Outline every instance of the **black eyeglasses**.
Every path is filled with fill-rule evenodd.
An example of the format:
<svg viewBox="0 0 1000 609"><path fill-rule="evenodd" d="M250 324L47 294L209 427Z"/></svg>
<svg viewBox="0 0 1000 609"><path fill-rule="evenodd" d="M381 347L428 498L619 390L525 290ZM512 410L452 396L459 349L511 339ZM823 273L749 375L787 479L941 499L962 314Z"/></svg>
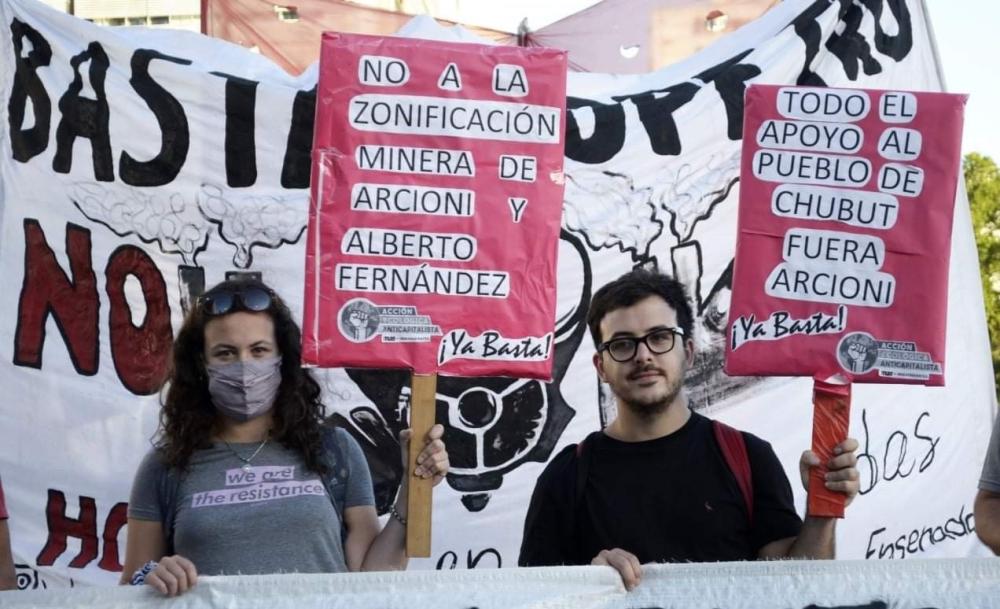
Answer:
<svg viewBox="0 0 1000 609"><path fill-rule="evenodd" d="M272 294L268 290L255 286L233 288L218 288L211 290L200 297L197 301L207 315L214 316L224 315L235 310L242 310L254 312L265 311L271 307L273 300Z"/></svg>
<svg viewBox="0 0 1000 609"><path fill-rule="evenodd" d="M672 350L675 344L675 336L685 336L682 328L668 327L655 330L639 337L623 337L612 339L598 345L598 352L607 351L613 360L620 362L626 362L635 357L639 343L645 344L649 351L655 354L663 354Z"/></svg>

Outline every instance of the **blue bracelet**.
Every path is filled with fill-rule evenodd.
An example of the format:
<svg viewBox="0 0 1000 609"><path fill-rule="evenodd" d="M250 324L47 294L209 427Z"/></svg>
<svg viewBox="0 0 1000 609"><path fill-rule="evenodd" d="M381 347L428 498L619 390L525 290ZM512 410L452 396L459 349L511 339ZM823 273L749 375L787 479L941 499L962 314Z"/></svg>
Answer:
<svg viewBox="0 0 1000 609"><path fill-rule="evenodd" d="M158 564L156 561L151 560L146 563L132 575L130 582L131 585L144 585L146 576L156 568Z"/></svg>

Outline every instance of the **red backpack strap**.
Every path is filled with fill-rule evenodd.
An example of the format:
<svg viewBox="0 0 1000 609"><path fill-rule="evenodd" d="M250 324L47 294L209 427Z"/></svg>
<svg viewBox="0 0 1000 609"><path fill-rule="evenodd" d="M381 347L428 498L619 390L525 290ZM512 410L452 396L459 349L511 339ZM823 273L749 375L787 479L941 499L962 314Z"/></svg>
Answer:
<svg viewBox="0 0 1000 609"><path fill-rule="evenodd" d="M594 431L589 434L576 445L575 452L577 460L577 475L574 499L574 508L582 503L589 471L591 452L586 446L596 441L603 431Z"/></svg>
<svg viewBox="0 0 1000 609"><path fill-rule="evenodd" d="M735 477L745 502L750 522L753 522L753 495L752 474L744 438L742 432L713 419L712 424L715 439L729 468Z"/></svg>

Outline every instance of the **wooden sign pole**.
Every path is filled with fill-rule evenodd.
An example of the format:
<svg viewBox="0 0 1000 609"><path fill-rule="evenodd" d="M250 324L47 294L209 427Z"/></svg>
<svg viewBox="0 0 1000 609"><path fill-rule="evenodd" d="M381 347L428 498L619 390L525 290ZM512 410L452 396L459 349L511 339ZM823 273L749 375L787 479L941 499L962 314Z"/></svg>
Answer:
<svg viewBox="0 0 1000 609"><path fill-rule="evenodd" d="M416 460L424 445L423 440L435 422L436 383L437 377L436 373L426 375L412 374L411 381L410 422L411 436L408 459L408 480L406 553L408 557L431 557L431 536L432 496L433 480L414 477L412 473L416 466Z"/></svg>

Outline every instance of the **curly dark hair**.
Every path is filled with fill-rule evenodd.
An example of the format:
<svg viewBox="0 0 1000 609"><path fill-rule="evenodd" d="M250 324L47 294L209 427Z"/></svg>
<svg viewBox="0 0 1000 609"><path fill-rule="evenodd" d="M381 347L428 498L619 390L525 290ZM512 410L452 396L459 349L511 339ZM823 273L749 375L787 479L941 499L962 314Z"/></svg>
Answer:
<svg viewBox="0 0 1000 609"><path fill-rule="evenodd" d="M287 306L272 289L256 279L241 278L222 282L205 293L190 310L173 344L172 365L166 382L160 417L157 445L169 467L185 470L195 450L209 447L218 415L211 401L204 361L204 326L214 317L205 307L206 298L223 291L239 293L250 288L258 288L270 295L270 305L263 312L270 316L274 325L276 345L281 355L281 383L273 409L274 423L270 438L300 453L308 469L324 475L327 470L321 459L322 449L321 431L324 409L320 399L321 389L308 370L301 368L301 333ZM231 309L224 314L247 310L241 299L236 298Z"/></svg>
<svg viewBox="0 0 1000 609"><path fill-rule="evenodd" d="M600 288L593 296L587 315L587 321L595 346L599 347L602 340L600 324L604 317L611 311L632 306L650 296L659 296L676 312L677 322L683 331L685 340L693 339L693 314L683 284L673 277L661 273L639 268L632 270Z"/></svg>

